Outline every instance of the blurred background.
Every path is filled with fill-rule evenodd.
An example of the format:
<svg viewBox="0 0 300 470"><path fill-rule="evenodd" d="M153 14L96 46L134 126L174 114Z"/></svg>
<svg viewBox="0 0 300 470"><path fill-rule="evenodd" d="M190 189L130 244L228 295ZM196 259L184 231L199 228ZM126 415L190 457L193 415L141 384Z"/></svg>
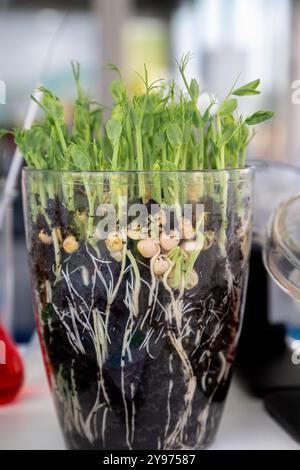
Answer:
<svg viewBox="0 0 300 470"><path fill-rule="evenodd" d="M144 62L150 65L152 79L175 76L179 80L175 60L188 50L195 54L189 68L189 76L199 78L203 90L210 89L222 98L239 75L239 84L258 78L262 81L262 94L249 100L243 99L241 105L242 111L247 114L259 108L272 109L276 114L276 118L261 126L250 148L250 158L261 158L300 166L300 107L292 103L292 83L300 77L300 56L297 52L300 41L300 1L296 0L49 0L30 1L23 0L0 0L0 127L9 128L22 123L29 98L36 84L41 82L55 91L64 100L66 113L71 112L70 103L75 93L70 65L72 58L81 62L83 81L92 95L105 104L109 104L108 84L112 73L104 67L108 62L114 63L122 68L125 79L132 90L139 86L135 71L141 71ZM15 243L13 253L16 270L16 291L13 320L11 328L17 341L28 341L34 328L21 206L19 190L15 202L14 221ZM0 143L0 176L5 174L11 160L13 146L9 139L2 139Z"/></svg>

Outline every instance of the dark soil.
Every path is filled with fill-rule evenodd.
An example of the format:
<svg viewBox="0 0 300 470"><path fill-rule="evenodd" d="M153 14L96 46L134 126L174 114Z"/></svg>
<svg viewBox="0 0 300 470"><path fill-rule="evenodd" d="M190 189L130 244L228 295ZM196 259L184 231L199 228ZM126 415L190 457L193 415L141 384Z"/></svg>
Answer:
<svg viewBox="0 0 300 470"><path fill-rule="evenodd" d="M41 228L50 231L43 216L39 217L31 232L30 256L33 284L37 297L37 304L42 306L38 316L43 342L53 379L53 393L68 448L80 449L128 449L126 438L126 407L129 422L134 421L135 431L130 440L133 449L155 449L164 447L166 422L171 433L186 408L185 401L186 384L182 370L182 363L167 334L170 329L175 332L175 326L167 322L165 315L157 304L141 331L137 329L130 341L131 358L126 352L124 359L124 397L122 393L122 373L121 362L123 338L129 315L128 309L124 303L126 281L130 282L130 271L125 274L117 296L111 307L108 333L111 340L102 370L105 387L110 403L108 407L102 406L93 416L93 428L98 430L93 443L68 420L66 405L69 396L77 395L83 418L87 418L97 399L99 376L99 365L94 344L83 323L76 323L85 353L80 353L71 346L66 329L54 308L67 313L70 307L68 299L72 298L67 282L63 279L56 283L53 271L54 255L53 247L45 245L37 238ZM183 340L183 347L190 361L197 383L191 414L182 436L173 443L172 448L187 447L202 447L208 445L215 435L229 384L237 337L240 326L240 309L244 286L243 256L241 252L238 231L241 222L234 213L228 213L227 248L230 267L233 275L233 288L229 289L225 260L221 257L216 243L199 255L195 267L200 279L198 286L184 293L184 305L189 304L188 313L184 313L185 322L189 317L189 327L193 332ZM89 253L98 256L95 250L84 243L72 256L62 252L62 268L72 273L72 285L79 296L73 295L74 306L78 311L85 308L82 300L105 313L107 294L99 278L94 280L94 265ZM48 201L47 213L54 227L61 227L63 234L72 232L72 216L56 199ZM205 208L210 214L205 229L218 232L221 226L220 211L215 202L211 199L204 201ZM143 286L139 298L139 317L134 320L133 330L140 318L146 313L148 306L148 289ZM120 263L112 260L103 243L100 247L102 260L113 261L110 266L115 284L120 271ZM157 293L160 304L166 306L171 300L161 282ZM151 280L148 267L139 264L141 277L150 284ZM227 363L225 371L219 384L218 379L221 369L220 352L224 355ZM207 405L209 409L207 421L199 427L198 418ZM50 281L52 288L52 302L47 303L46 290L46 281ZM195 336L200 329L202 333L201 342L195 348ZM106 416L105 441L101 434L104 412ZM150 328L152 332L147 348L142 345ZM110 280L108 268L102 265L103 278ZM89 283L83 283L82 268L86 270ZM72 328L72 321L66 316L66 323ZM200 432L203 432L201 442L196 442ZM57 386L57 382L65 384L63 390ZM168 405L170 382L172 387ZM94 292L91 296L94 281Z"/></svg>

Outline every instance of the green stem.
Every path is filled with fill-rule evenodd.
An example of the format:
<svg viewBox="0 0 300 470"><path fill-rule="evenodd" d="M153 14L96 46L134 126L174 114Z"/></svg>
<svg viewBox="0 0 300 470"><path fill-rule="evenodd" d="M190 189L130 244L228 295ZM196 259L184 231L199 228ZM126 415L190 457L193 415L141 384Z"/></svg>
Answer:
<svg viewBox="0 0 300 470"><path fill-rule="evenodd" d="M135 258L132 254L130 250L127 250L127 255L130 261L131 265L132 266L135 278L135 284L133 292L133 297L134 313L136 317L138 316L139 312L139 298L141 287L141 278L138 266Z"/></svg>
<svg viewBox="0 0 300 470"><path fill-rule="evenodd" d="M217 166L218 170L225 168L225 149L224 145L221 145L219 148L219 155L217 161ZM221 140L222 136L222 130L221 117L218 113L216 117L217 129L219 140Z"/></svg>
<svg viewBox="0 0 300 470"><path fill-rule="evenodd" d="M221 254L221 256L226 257L226 239L227 217L227 200L228 194L227 196L228 186L227 178L228 176L227 171L223 171L221 175L220 176L220 184L221 188L220 188L221 210L221 225L219 239L219 246Z"/></svg>
<svg viewBox="0 0 300 470"><path fill-rule="evenodd" d="M202 120L201 123L199 130L200 132L200 140L199 145L200 143L199 152L199 169L203 169L204 161L204 147L205 143L204 136L205 138L204 129L204 124Z"/></svg>
<svg viewBox="0 0 300 470"><path fill-rule="evenodd" d="M159 173L154 173L152 179L153 194L153 198L157 203L161 204L161 178ZM153 168L154 171L159 171L159 165L156 166L154 163Z"/></svg>
<svg viewBox="0 0 300 470"><path fill-rule="evenodd" d="M60 142L63 153L65 153L67 150L67 145L65 141L65 140L61 127L55 121L55 128Z"/></svg>
<svg viewBox="0 0 300 470"><path fill-rule="evenodd" d="M175 159L175 164L177 168L179 167L179 163L181 154L182 147L183 146L179 145L176 152Z"/></svg>
<svg viewBox="0 0 300 470"><path fill-rule="evenodd" d="M182 147L182 152L181 167L180 165L181 170L185 170L186 169L187 153L188 147L186 144L182 146L183 148Z"/></svg>
<svg viewBox="0 0 300 470"><path fill-rule="evenodd" d="M68 174L62 174L62 189L65 202L66 206L70 212L74 212L75 211L74 200L74 187L73 176Z"/></svg>
<svg viewBox="0 0 300 470"><path fill-rule="evenodd" d="M224 169L225 167L225 146L223 145L221 145L219 149L219 158L218 162L219 166L218 169ZM217 114L216 119L218 136L220 140L222 137L222 129L221 118L219 114Z"/></svg>
<svg viewBox="0 0 300 470"><path fill-rule="evenodd" d="M164 142L162 149L162 162L165 163L167 162L167 152L166 145Z"/></svg>
<svg viewBox="0 0 300 470"><path fill-rule="evenodd" d="M245 168L246 162L246 147L243 147L242 149L240 161L240 166L241 168Z"/></svg>
<svg viewBox="0 0 300 470"><path fill-rule="evenodd" d="M113 150L112 163L112 171L117 171L118 169L118 159L120 143L120 140L118 139L114 146Z"/></svg>
<svg viewBox="0 0 300 470"><path fill-rule="evenodd" d="M131 171L134 167L134 146L132 136L132 131L131 122L129 116L127 116L126 121L126 132L128 144L128 148L130 165L130 169Z"/></svg>
<svg viewBox="0 0 300 470"><path fill-rule="evenodd" d="M92 193L88 179L86 175L83 175L83 180L87 197L88 198L89 210L88 218L87 233L87 240L92 246L95 242L94 233L94 228L95 206L95 195Z"/></svg>
<svg viewBox="0 0 300 470"><path fill-rule="evenodd" d="M139 124L136 128L136 141L137 161L138 171L141 172L144 170L143 161L143 157L142 138L141 127ZM141 197L143 201L144 202L145 202L146 192L144 177L143 173L138 173L139 196L140 197Z"/></svg>

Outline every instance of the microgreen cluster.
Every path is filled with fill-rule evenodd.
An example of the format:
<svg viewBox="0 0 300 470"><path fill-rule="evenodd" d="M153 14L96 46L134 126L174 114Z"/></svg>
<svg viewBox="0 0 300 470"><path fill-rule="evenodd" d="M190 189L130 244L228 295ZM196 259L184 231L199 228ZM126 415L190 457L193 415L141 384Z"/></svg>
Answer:
<svg viewBox="0 0 300 470"><path fill-rule="evenodd" d="M198 106L201 93L198 82L194 78L189 82L185 73L191 56L187 53L178 64L185 87L184 91L179 89L173 81L165 83L161 80L150 83L146 65L144 69L144 75L140 77L144 84L144 93L131 98L122 80L121 74L115 66L111 66L118 74L118 79L112 81L110 88L114 103L108 119L104 121L105 107L93 102L82 87L80 79L80 68L78 63L72 63L73 72L77 90L77 98L74 104L73 122L69 126L65 121L63 104L48 88L40 87L43 97L38 104L43 112L43 117L28 130L18 128L13 131L15 141L21 150L28 167L42 169L83 171L128 170L189 170L239 168L245 167L246 148L254 134L250 127L271 118L274 113L261 110L245 118L237 114L237 97L257 95L260 81L256 80L237 88L235 84L213 114L212 109L216 108L215 100L211 98L209 106L202 114Z"/></svg>
<svg viewBox="0 0 300 470"><path fill-rule="evenodd" d="M13 135L29 168L57 171L23 171L23 183L28 245L34 292L43 348L50 362L51 383L69 446L96 449L122 448L197 449L208 443L220 414L218 402L226 394L240 323L251 237L252 175L251 170L203 172L196 170L244 168L246 149L253 135L250 127L272 117L272 112L259 111L245 118L237 113L237 97L257 95L260 81L256 80L240 87L235 84L221 103L211 98L206 110L201 111L202 92L196 79L188 81L186 71L191 56L186 55L177 63L186 89L181 91L174 83L150 82L146 66L142 77L144 93L131 97L117 68L110 66L119 77L110 84L114 104L110 110L92 101L81 85L79 64L72 63L77 92L72 123L66 122L62 103L49 89L40 88L42 99L33 98L42 110L42 116L29 130L15 129Z"/></svg>

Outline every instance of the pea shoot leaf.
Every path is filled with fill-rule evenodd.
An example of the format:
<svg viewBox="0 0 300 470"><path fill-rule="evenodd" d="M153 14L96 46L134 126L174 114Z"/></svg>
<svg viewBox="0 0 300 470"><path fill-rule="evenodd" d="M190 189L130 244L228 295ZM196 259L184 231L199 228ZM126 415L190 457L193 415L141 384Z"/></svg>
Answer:
<svg viewBox="0 0 300 470"><path fill-rule="evenodd" d="M261 110L256 112L250 116L246 118L245 122L249 125L255 125L263 122L270 119L274 116L274 113L270 111Z"/></svg>
<svg viewBox="0 0 300 470"><path fill-rule="evenodd" d="M237 100L235 99L226 99L221 105L218 111L218 114L221 116L226 116L233 113L236 110L237 106Z"/></svg>
<svg viewBox="0 0 300 470"><path fill-rule="evenodd" d="M122 126L120 122L118 120L114 119L110 119L107 121L106 128L107 135L110 141L114 144L118 141L121 135L122 130Z"/></svg>
<svg viewBox="0 0 300 470"><path fill-rule="evenodd" d="M175 147L178 147L180 144L181 146L182 138L182 132L178 125L169 125L167 129L167 134L168 140L171 145Z"/></svg>

